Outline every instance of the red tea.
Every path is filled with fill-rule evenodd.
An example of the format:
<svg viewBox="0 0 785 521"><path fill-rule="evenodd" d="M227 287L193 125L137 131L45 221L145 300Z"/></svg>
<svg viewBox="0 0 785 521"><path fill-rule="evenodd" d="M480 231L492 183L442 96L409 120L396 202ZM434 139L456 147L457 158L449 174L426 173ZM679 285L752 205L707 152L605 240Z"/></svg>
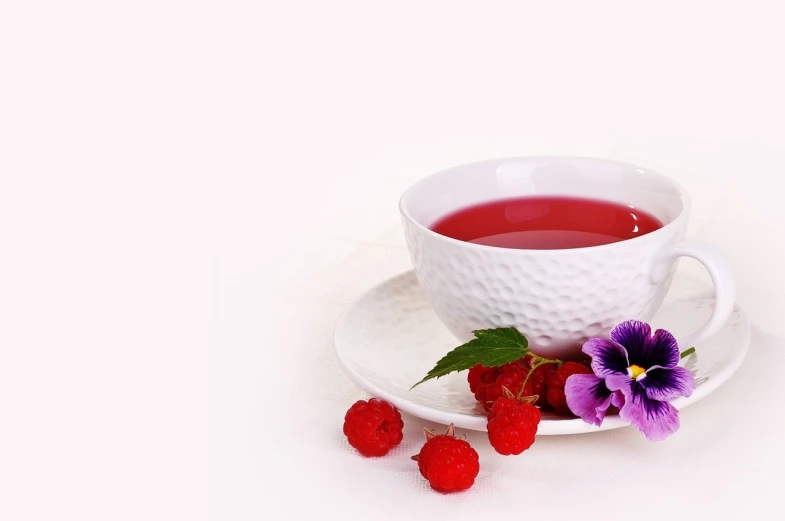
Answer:
<svg viewBox="0 0 785 521"><path fill-rule="evenodd" d="M462 209L441 219L431 227L433 231L452 238L473 243L506 248L529 249L561 249L578 248L608 244L641 236L664 226L656 217L631 206L608 201L558 196L524 197L493 201Z"/></svg>

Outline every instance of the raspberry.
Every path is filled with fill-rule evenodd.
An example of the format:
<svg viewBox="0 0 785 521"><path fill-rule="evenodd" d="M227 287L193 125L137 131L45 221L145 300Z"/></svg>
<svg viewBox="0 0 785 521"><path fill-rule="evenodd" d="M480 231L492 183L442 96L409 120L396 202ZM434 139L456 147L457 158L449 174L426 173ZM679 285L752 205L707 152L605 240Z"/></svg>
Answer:
<svg viewBox="0 0 785 521"><path fill-rule="evenodd" d="M526 382L522 395L525 396L533 396L537 394L538 398L535 405L542 406L547 405L547 400L546 383L550 376L556 371L557 367L555 364L548 363L548 364L541 365L534 370Z"/></svg>
<svg viewBox="0 0 785 521"><path fill-rule="evenodd" d="M489 410L493 403L502 396L502 385L494 382L487 385L479 387L475 397L483 406L486 410Z"/></svg>
<svg viewBox="0 0 785 521"><path fill-rule="evenodd" d="M488 416L488 422L487 426L489 441L496 451L503 455L517 455L530 447L534 442L541 416L540 409L529 403L522 403L513 398L506 397L496 400Z"/></svg>
<svg viewBox="0 0 785 521"><path fill-rule="evenodd" d="M486 368L481 365L476 366L469 370L468 381L475 398L489 411L496 400L503 396L503 388L505 387L515 395L519 393L522 385L534 361L528 357L518 361L506 364L500 367ZM547 404L546 387L547 380L556 369L555 364L544 364L535 369L529 377L522 395L527 396L538 395L537 405L543 406Z"/></svg>
<svg viewBox="0 0 785 521"><path fill-rule="evenodd" d="M367 401L360 400L353 404L346 413L343 428L343 432L346 436L350 445L355 448L364 456L383 456L393 447L401 443L403 436L402 432L403 422L397 409L386 401L374 398Z"/></svg>
<svg viewBox="0 0 785 521"><path fill-rule="evenodd" d="M495 382L500 372L500 367L495 367L487 368L480 364L473 367L469 370L467 379L472 393L476 393L479 386Z"/></svg>
<svg viewBox="0 0 785 521"><path fill-rule="evenodd" d="M524 367L520 361L516 361L500 367L490 368L483 373L480 379L480 383L476 386L475 397L483 405L486 410L490 410L494 402L503 395L503 388L505 387L515 394L519 391L528 370Z"/></svg>
<svg viewBox="0 0 785 521"><path fill-rule="evenodd" d="M567 404L566 397L564 391L566 381L569 376L576 374L589 374L593 372L581 363L573 362L565 362L548 378L547 385L547 400L557 413L564 414L572 414Z"/></svg>
<svg viewBox="0 0 785 521"><path fill-rule="evenodd" d="M487 417L488 421L492 420L495 416L503 411L511 409L516 407L520 403L510 392L510 394L496 401L493 405L488 413Z"/></svg>
<svg viewBox="0 0 785 521"><path fill-rule="evenodd" d="M454 425L450 424L445 435L437 435L431 431L425 430L426 440L418 455L413 457L418 463L419 469L423 477L427 479L434 490L446 493L464 490L472 486L480 468L478 454L467 441L454 437Z"/></svg>
<svg viewBox="0 0 785 521"><path fill-rule="evenodd" d="M517 362L502 366L503 371L496 381L497 384L504 388L505 387L515 395L519 392L528 373L528 369L524 368L522 364Z"/></svg>

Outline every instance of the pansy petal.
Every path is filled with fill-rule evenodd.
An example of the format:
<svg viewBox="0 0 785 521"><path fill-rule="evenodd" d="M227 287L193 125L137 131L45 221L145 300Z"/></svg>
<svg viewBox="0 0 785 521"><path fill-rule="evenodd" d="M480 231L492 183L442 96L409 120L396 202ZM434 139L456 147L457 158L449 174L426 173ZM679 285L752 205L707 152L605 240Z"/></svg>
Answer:
<svg viewBox="0 0 785 521"><path fill-rule="evenodd" d="M621 345L626 349L629 359L632 364L640 365L646 369L648 366L640 364L640 354L646 352L646 345L649 341L651 336L651 329L648 323L636 320L629 320L620 323L610 332L610 336L613 341Z"/></svg>
<svg viewBox="0 0 785 521"><path fill-rule="evenodd" d="M619 409L623 406L625 402L623 394L619 391L612 391L611 393L610 400L604 402L602 406L597 408L597 416L601 423L604 419L606 415L608 410L611 406L615 406Z"/></svg>
<svg viewBox="0 0 785 521"><path fill-rule="evenodd" d="M611 404L612 392L606 388L604 380L592 374L576 374L571 376L566 380L565 389L567 404L570 410L586 422L594 425L600 426L607 410Z"/></svg>
<svg viewBox="0 0 785 521"><path fill-rule="evenodd" d="M675 367L671 369L661 368L653 368L647 371L645 377L638 382L645 390L648 398L661 401L669 401L678 397L683 396L687 397L691 395L695 386L693 373L687 369L682 367Z"/></svg>
<svg viewBox="0 0 785 521"><path fill-rule="evenodd" d="M678 411L668 402L653 400L648 397L644 388L636 382L632 382L629 388L632 397L626 396L626 401L620 412L620 418L628 422L642 432L649 441L662 441L679 429L679 420Z"/></svg>
<svg viewBox="0 0 785 521"><path fill-rule="evenodd" d="M583 344L582 351L592 357L591 367L594 373L598 376L603 377L615 374L626 374L629 365L626 351L623 346L611 340L600 338L591 338Z"/></svg>
<svg viewBox="0 0 785 521"><path fill-rule="evenodd" d="M632 379L626 374L615 374L609 376L605 379L605 383L609 390L613 392L619 391L627 398L631 397L631 387Z"/></svg>
<svg viewBox="0 0 785 521"><path fill-rule="evenodd" d="M662 329L657 329L652 337L648 340L641 355L641 362L640 366L648 369L655 365L667 368L672 368L677 366L680 359L680 354L678 342L670 332ZM631 357L631 362L636 363Z"/></svg>
<svg viewBox="0 0 785 521"><path fill-rule="evenodd" d="M622 392L617 390L618 391L612 391L611 404L612 405L620 409L624 406L625 398Z"/></svg>
<svg viewBox="0 0 785 521"><path fill-rule="evenodd" d="M646 369L656 365L668 368L674 367L679 363L680 355L678 343L670 332L660 329L656 330L653 336L649 324L635 320L629 320L619 324L610 333L611 339L625 347L627 351L630 363Z"/></svg>

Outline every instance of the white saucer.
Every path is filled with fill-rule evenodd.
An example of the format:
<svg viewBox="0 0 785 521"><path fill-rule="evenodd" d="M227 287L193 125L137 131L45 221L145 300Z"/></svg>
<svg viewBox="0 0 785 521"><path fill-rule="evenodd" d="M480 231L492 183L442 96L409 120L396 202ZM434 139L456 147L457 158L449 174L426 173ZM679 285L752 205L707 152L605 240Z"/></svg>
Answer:
<svg viewBox="0 0 785 521"><path fill-rule="evenodd" d="M412 270L390 279L370 290L346 311L337 324L334 338L337 355L344 370L354 383L373 396L388 400L401 410L421 418L445 425L451 423L460 428L484 431L486 427L486 414L469 390L465 372L455 373L424 383L410 391L410 387L421 379L443 355L460 344L436 317ZM737 304L730 318L721 331L710 339L696 344L696 353L686 359L686 366L696 373L696 387L691 397L678 399L672 403L680 409L698 401L722 385L738 368L746 355L750 341L750 324ZM699 279L684 273L677 273L668 298L652 321L652 327L668 329L679 339L697 330L709 317L713 301L711 289ZM574 434L619 428L628 425L616 415L607 417L600 428L577 419L565 418L545 412L537 432L542 435Z"/></svg>

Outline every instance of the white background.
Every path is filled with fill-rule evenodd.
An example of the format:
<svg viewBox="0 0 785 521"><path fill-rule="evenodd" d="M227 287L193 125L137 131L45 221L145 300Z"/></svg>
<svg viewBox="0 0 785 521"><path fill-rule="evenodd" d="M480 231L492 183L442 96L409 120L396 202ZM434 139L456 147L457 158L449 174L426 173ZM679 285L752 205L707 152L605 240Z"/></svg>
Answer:
<svg viewBox="0 0 785 521"><path fill-rule="evenodd" d="M302 514L345 519L626 519L737 516L780 504L785 459L782 421L785 320L785 214L781 189L785 109L782 60L785 38L776 2L585 2L333 1L242 2L226 1L30 2L0 3L0 519L289 519ZM397 197L414 180L448 166L485 158L544 153L606 157L642 164L677 178L695 198L691 235L722 247L733 261L739 284L738 300L754 324L753 343L746 363L723 388L682 414L682 431L664 443L650 444L630 429L590 435L542 438L523 457L505 458L490 453L481 434L467 434L483 455L482 471L473 490L448 497L430 492L407 457L417 451L422 422L407 416L404 444L385 458L370 461L357 456L340 437L343 412L362 396L337 369L331 345L332 327L347 304L378 282L409 268L397 217Z"/></svg>

